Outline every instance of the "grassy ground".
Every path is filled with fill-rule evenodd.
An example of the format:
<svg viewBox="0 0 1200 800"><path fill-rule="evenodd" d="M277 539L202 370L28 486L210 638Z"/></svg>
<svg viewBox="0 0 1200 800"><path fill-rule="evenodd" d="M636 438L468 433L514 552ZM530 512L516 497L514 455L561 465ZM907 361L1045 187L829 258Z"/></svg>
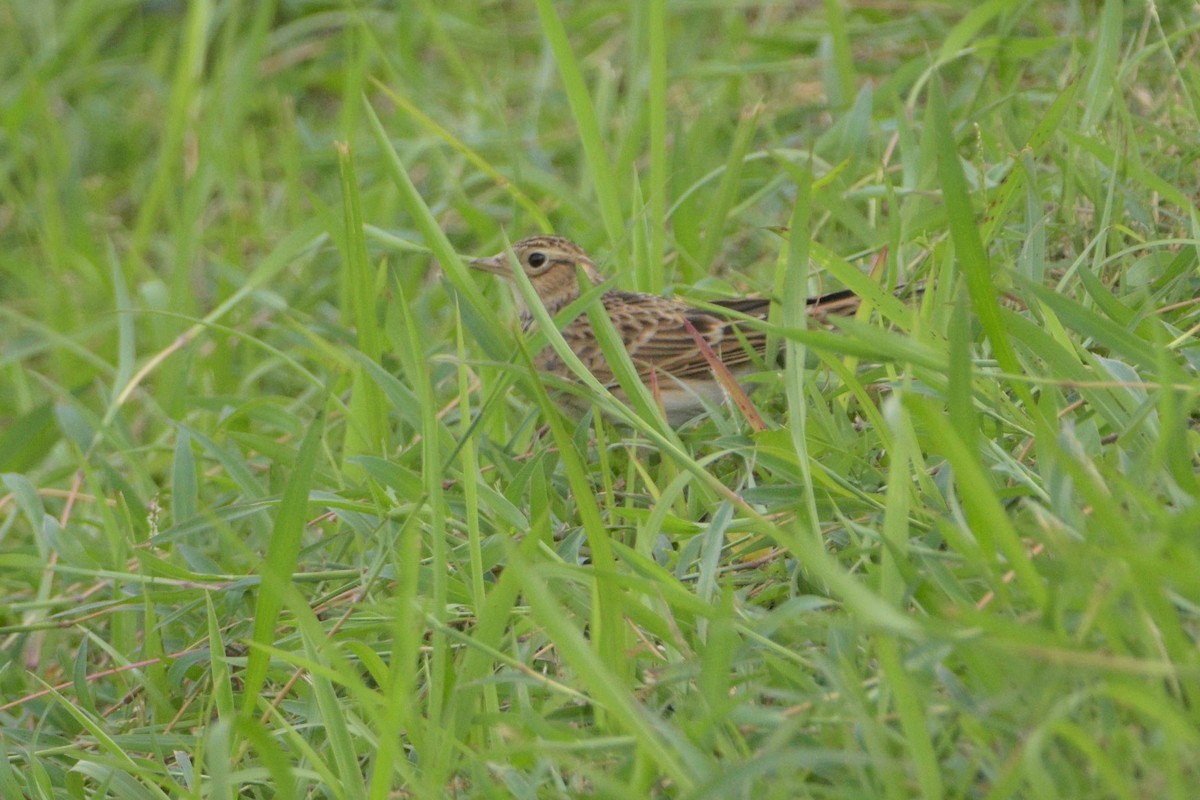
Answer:
<svg viewBox="0 0 1200 800"><path fill-rule="evenodd" d="M0 9L0 798L795 797L1193 797L1200 775L1200 384L1198 234L1200 22L1189 2L595 2L416 0L402 4L137 0L8 3ZM708 298L735 291L775 293L783 306L773 328L789 355L752 396L766 430L727 407L678 431L596 395L626 425L558 416L513 329L510 293L452 260L546 229L579 240L619 286ZM800 298L850 285L869 301L836 331L805 328ZM925 279L925 297L899 302L887 287Z"/></svg>

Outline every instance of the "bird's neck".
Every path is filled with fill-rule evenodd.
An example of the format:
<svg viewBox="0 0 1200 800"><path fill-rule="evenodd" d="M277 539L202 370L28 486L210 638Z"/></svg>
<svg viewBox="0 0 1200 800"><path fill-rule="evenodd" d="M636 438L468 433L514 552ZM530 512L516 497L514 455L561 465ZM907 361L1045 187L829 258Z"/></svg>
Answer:
<svg viewBox="0 0 1200 800"><path fill-rule="evenodd" d="M543 305L552 316L580 297L580 278L578 271L581 267L586 275L585 282L595 285L599 282L599 278L593 267L588 263L565 262L560 264L549 274L545 275L536 288Z"/></svg>

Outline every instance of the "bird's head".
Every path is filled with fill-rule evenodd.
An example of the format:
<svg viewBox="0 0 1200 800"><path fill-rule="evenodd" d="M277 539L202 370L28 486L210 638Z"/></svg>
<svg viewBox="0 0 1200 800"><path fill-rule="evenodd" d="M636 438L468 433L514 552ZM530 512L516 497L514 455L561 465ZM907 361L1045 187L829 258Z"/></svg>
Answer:
<svg viewBox="0 0 1200 800"><path fill-rule="evenodd" d="M515 279L512 271L514 262L522 269L544 305L549 309L558 310L580 295L577 268L582 268L593 285L600 283L600 277L593 263L582 248L566 238L554 236L533 236L514 243L510 251L503 251L493 256L470 261L471 267L498 275L511 282Z"/></svg>

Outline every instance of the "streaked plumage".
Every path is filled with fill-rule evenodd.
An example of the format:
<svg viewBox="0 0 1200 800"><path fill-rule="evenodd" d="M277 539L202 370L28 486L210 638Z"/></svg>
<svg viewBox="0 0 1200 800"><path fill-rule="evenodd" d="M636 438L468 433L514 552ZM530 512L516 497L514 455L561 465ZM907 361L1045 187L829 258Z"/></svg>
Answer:
<svg viewBox="0 0 1200 800"><path fill-rule="evenodd" d="M604 293L599 299L644 381L659 392L668 421L675 426L702 411L707 403L721 402L725 394L686 323L690 324L735 376L754 370L754 355L762 356L766 346L766 333L753 327L738 324L738 320L657 295L614 290ZM593 262L577 244L558 236L534 236L514 243L512 251L546 309L553 315L579 297L578 267L597 285L601 280ZM616 382L585 313L580 315L562 328L563 338L593 375L601 382L611 386ZM853 314L859 304L859 297L844 291L809 299L810 314ZM750 297L717 301L713 304L756 319L766 319L770 300ZM471 262L471 266L513 280L510 256L507 251ZM537 369L566 378L572 374L551 348L546 348L535 357ZM526 330L534 323L531 313L522 310L522 324Z"/></svg>

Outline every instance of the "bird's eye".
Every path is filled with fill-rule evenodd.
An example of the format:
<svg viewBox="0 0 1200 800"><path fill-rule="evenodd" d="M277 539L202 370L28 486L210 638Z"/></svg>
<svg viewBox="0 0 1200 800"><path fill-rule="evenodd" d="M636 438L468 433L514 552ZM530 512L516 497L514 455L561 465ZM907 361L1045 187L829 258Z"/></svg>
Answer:
<svg viewBox="0 0 1200 800"><path fill-rule="evenodd" d="M546 263L547 259L546 255L543 252L535 251L528 256L527 262L531 268L538 268L542 266Z"/></svg>

